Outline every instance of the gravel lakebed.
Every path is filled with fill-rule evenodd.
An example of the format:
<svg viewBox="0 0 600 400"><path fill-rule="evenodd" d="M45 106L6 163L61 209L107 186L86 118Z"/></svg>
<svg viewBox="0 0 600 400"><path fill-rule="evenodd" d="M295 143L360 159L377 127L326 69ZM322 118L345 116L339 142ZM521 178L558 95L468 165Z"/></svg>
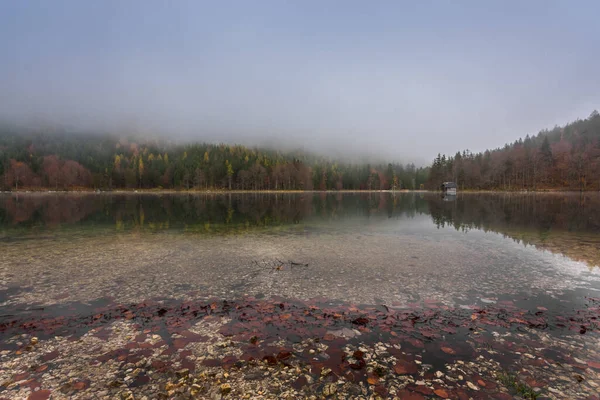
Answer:
<svg viewBox="0 0 600 400"><path fill-rule="evenodd" d="M526 310L507 300L481 306L452 308L433 301L405 306L383 305L369 306L315 299L304 301L279 298L260 299L246 297L235 301L211 300L206 301L165 299L124 305L105 298L90 304L68 303L31 309L27 313L3 318L0 327L0 399L192 399L283 399L470 398L580 398L597 399L600 388L600 363L598 325L600 300L590 298L586 307L567 315L557 315L542 309Z"/></svg>

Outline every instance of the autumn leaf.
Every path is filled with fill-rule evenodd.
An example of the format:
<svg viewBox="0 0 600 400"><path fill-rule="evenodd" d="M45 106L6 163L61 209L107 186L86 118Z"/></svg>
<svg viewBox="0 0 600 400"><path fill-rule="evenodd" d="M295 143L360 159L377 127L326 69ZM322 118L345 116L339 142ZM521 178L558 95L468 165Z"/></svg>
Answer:
<svg viewBox="0 0 600 400"><path fill-rule="evenodd" d="M372 385L376 385L379 381L379 379L376 375L372 374L368 374L367 382Z"/></svg>
<svg viewBox="0 0 600 400"><path fill-rule="evenodd" d="M452 355L456 354L456 351L450 347L442 346L441 349L444 353Z"/></svg>
<svg viewBox="0 0 600 400"><path fill-rule="evenodd" d="M402 389L397 392L397 394L400 399L407 400L425 400L425 398L421 394L412 392L406 389Z"/></svg>
<svg viewBox="0 0 600 400"><path fill-rule="evenodd" d="M45 400L49 398L52 393L50 390L45 389L43 390L34 391L29 395L28 400Z"/></svg>
<svg viewBox="0 0 600 400"><path fill-rule="evenodd" d="M413 374L418 372L418 368L416 363L409 361L405 361L399 360L394 366L394 370L396 374L400 375L409 374Z"/></svg>
<svg viewBox="0 0 600 400"><path fill-rule="evenodd" d="M388 393L387 389L382 385L376 385L374 389L375 393L384 398L386 398Z"/></svg>
<svg viewBox="0 0 600 400"><path fill-rule="evenodd" d="M415 347L420 348L424 348L424 344L423 341L420 340L415 338L410 338L406 341Z"/></svg>
<svg viewBox="0 0 600 400"><path fill-rule="evenodd" d="M411 385L410 388L412 390L415 392L417 392L428 396L433 394L433 390L430 388L426 386L422 385Z"/></svg>
<svg viewBox="0 0 600 400"><path fill-rule="evenodd" d="M445 399L450 397L449 396L448 393L443 389L438 389L434 391L435 394L440 397Z"/></svg>
<svg viewBox="0 0 600 400"><path fill-rule="evenodd" d="M595 369L600 370L600 362L587 361L587 365L590 367Z"/></svg>

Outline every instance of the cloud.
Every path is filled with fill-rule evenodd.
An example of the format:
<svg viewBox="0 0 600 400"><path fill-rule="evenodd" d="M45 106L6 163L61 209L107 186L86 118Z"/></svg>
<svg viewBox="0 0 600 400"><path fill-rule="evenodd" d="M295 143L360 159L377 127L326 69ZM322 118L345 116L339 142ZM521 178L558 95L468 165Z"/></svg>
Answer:
<svg viewBox="0 0 600 400"><path fill-rule="evenodd" d="M600 83L592 66L597 65L600 28L590 19L600 8L594 1L580 8L546 2L488 4L423 2L415 5L387 1L375 4L344 2L287 4L276 2L214 4L199 2L180 2L166 6L162 1L81 3L67 0L55 2L5 2L0 5L0 92L0 116L23 120L40 119L94 129L147 131L187 139L298 147L354 157L362 153L405 161L427 162L439 152L453 153L466 148L477 151L499 146L536 131L588 115L600 103Z"/></svg>

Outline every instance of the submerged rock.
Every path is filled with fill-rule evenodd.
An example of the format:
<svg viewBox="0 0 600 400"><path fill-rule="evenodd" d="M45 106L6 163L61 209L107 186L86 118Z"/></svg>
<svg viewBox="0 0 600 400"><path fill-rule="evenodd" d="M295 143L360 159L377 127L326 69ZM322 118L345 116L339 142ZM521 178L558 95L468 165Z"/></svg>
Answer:
<svg viewBox="0 0 600 400"><path fill-rule="evenodd" d="M332 383L325 385L325 387L323 389L323 395L327 397L334 395L337 391L337 387L336 384Z"/></svg>
<svg viewBox="0 0 600 400"><path fill-rule="evenodd" d="M230 384L229 383L225 383L220 386L220 390L221 394L225 395L230 393L232 389Z"/></svg>
<svg viewBox="0 0 600 400"><path fill-rule="evenodd" d="M134 396L132 392L128 390L124 390L126 391L121 392L120 396L121 398L121 400L134 400Z"/></svg>
<svg viewBox="0 0 600 400"><path fill-rule="evenodd" d="M176 370L176 375L179 379L187 377L189 374L189 370L190 369L184 368L177 371Z"/></svg>

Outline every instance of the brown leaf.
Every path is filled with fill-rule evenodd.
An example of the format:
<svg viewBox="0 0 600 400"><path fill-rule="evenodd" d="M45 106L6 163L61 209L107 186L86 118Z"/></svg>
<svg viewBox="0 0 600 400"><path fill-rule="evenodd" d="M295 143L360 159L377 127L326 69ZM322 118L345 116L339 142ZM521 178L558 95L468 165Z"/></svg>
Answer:
<svg viewBox="0 0 600 400"><path fill-rule="evenodd" d="M48 369L48 365L40 365L40 366L36 368L36 372L43 372L47 370Z"/></svg>
<svg viewBox="0 0 600 400"><path fill-rule="evenodd" d="M420 340L415 338L410 338L406 341L415 347L420 348L424 348L424 344L423 341Z"/></svg>
<svg viewBox="0 0 600 400"><path fill-rule="evenodd" d="M409 374L413 374L418 372L418 368L417 364L411 361L405 361L399 360L394 366L394 371L399 375Z"/></svg>
<svg viewBox="0 0 600 400"><path fill-rule="evenodd" d="M456 351L450 347L442 346L441 349L444 353L452 355L456 354Z"/></svg>
<svg viewBox="0 0 600 400"><path fill-rule="evenodd" d="M415 392L417 392L428 396L433 394L433 390L430 388L424 385L416 385L412 384L414 385L409 385L408 387Z"/></svg>
<svg viewBox="0 0 600 400"><path fill-rule="evenodd" d="M372 385L376 385L379 381L379 379L376 375L372 374L368 374L367 382Z"/></svg>
<svg viewBox="0 0 600 400"><path fill-rule="evenodd" d="M600 362L598 362L588 361L587 364L588 366L598 370L600 370Z"/></svg>
<svg viewBox="0 0 600 400"><path fill-rule="evenodd" d="M52 392L49 390L39 390L34 392L33 392L29 395L27 399L30 400L45 400L49 398Z"/></svg>
<svg viewBox="0 0 600 400"><path fill-rule="evenodd" d="M440 397L445 399L450 397L449 396L448 393L443 389L438 389L434 391L435 394Z"/></svg>
<svg viewBox="0 0 600 400"><path fill-rule="evenodd" d="M405 400L425 400L425 397L424 397L420 394L412 392L406 389L402 389L397 392L397 395L400 399Z"/></svg>
<svg viewBox="0 0 600 400"><path fill-rule="evenodd" d="M388 393L387 389L382 385L376 385L374 389L375 393L384 398L387 397Z"/></svg>

